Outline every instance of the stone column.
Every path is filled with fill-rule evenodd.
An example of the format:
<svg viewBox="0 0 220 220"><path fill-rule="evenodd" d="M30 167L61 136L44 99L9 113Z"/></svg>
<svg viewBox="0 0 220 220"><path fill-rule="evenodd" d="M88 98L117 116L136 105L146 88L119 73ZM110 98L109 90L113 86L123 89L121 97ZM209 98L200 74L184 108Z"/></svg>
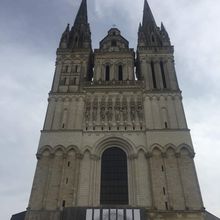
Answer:
<svg viewBox="0 0 220 220"><path fill-rule="evenodd" d="M58 130L60 127L61 115L63 102L62 98L58 98L56 101L56 104L54 117L52 129L54 130Z"/></svg>
<svg viewBox="0 0 220 220"><path fill-rule="evenodd" d="M55 98L49 98L48 101L49 102L48 105L46 116L45 122L44 125L44 130L50 130L52 127L54 115L56 106L56 103Z"/></svg>
<svg viewBox="0 0 220 220"><path fill-rule="evenodd" d="M158 60L157 59L154 63L155 70L155 74L156 78L157 89L162 89L163 87L162 77L161 74L160 64Z"/></svg>
<svg viewBox="0 0 220 220"><path fill-rule="evenodd" d="M176 75L174 64L174 62L173 58L169 58L167 62L167 66L166 64L168 75L169 73L170 83L171 89L176 90L179 88Z"/></svg>
<svg viewBox="0 0 220 220"><path fill-rule="evenodd" d="M152 110L152 101L151 101L152 99L148 96L147 95L144 99L144 106L145 120L146 128L148 129L152 129L154 128L154 124Z"/></svg>
<svg viewBox="0 0 220 220"><path fill-rule="evenodd" d="M57 61L56 63L56 67L53 81L52 90L53 92L57 92L59 87L59 83L62 70L62 63L61 61Z"/></svg>

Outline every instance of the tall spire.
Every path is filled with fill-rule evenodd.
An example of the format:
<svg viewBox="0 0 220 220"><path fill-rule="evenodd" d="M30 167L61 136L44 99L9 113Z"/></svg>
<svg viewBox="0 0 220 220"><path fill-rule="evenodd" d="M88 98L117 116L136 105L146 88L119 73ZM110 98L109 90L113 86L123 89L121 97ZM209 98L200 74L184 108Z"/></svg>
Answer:
<svg viewBox="0 0 220 220"><path fill-rule="evenodd" d="M153 14L147 1L148 0L145 0L144 4L144 8L143 19L142 25L145 26L150 24L156 26L156 24Z"/></svg>
<svg viewBox="0 0 220 220"><path fill-rule="evenodd" d="M91 49L91 36L90 27L88 21L87 4L87 0L82 0L80 7L76 16L74 24L70 32L70 40L69 44L71 48L78 48Z"/></svg>
<svg viewBox="0 0 220 220"><path fill-rule="evenodd" d="M157 25L152 12L148 3L147 0L144 0L144 5L143 18L142 25L139 26L138 37L138 46L169 46L170 44L170 42L168 34L165 29L164 25L162 24L160 29Z"/></svg>
<svg viewBox="0 0 220 220"><path fill-rule="evenodd" d="M75 20L74 25L81 24L87 24L88 22L87 7L87 0L82 0L81 4L79 9Z"/></svg>

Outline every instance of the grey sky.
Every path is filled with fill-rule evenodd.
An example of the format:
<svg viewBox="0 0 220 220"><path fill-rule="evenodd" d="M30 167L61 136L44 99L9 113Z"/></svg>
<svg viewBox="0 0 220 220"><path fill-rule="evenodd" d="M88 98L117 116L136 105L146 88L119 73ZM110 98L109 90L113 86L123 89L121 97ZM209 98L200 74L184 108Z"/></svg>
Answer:
<svg viewBox="0 0 220 220"><path fill-rule="evenodd" d="M81 0L53 0L49 1L43 0L1 0L0 15L0 57L1 77L0 84L1 92L0 107L1 111L0 138L1 153L0 168L0 200L1 206L0 219L6 220L14 213L24 210L27 206L36 163L35 155L45 115L47 104L47 93L49 92L53 77L55 60L55 53L62 33L68 23L72 24ZM148 0L158 25L163 21L175 48L176 68L180 86L183 92L185 110L188 123L192 136L196 153L196 165L205 207L220 217L220 186L220 131L219 127L220 119L220 91L219 87L220 81L220 40L219 36L220 18L220 0ZM106 34L109 28L114 24L122 31L122 35L129 40L131 47L136 47L138 24L142 18L143 0L88 0L89 13L93 42L93 47L98 47L98 43Z"/></svg>

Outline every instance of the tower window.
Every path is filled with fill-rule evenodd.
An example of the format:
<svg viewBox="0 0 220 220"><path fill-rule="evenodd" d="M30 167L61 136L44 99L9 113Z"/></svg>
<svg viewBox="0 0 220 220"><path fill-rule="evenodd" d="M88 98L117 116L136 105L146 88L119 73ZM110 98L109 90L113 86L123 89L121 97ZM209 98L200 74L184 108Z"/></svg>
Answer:
<svg viewBox="0 0 220 220"><path fill-rule="evenodd" d="M75 42L77 45L78 41L78 37L75 37Z"/></svg>
<svg viewBox="0 0 220 220"><path fill-rule="evenodd" d="M166 210L170 209L168 207L168 202L165 202L165 204Z"/></svg>
<svg viewBox="0 0 220 220"><path fill-rule="evenodd" d="M118 80L121 81L123 80L123 68L121 64L118 68Z"/></svg>
<svg viewBox="0 0 220 220"><path fill-rule="evenodd" d="M166 195L166 191L164 186L163 189L163 194Z"/></svg>
<svg viewBox="0 0 220 220"><path fill-rule="evenodd" d="M68 161L68 167L70 167L70 161Z"/></svg>
<svg viewBox="0 0 220 220"><path fill-rule="evenodd" d="M156 79L155 70L153 61L152 60L151 65L152 76L153 84L153 88L157 88Z"/></svg>
<svg viewBox="0 0 220 220"><path fill-rule="evenodd" d="M66 207L65 206L66 201L64 200L63 199L62 206L62 207Z"/></svg>
<svg viewBox="0 0 220 220"><path fill-rule="evenodd" d="M164 70L164 66L162 61L160 61L160 66L162 77L163 87L166 88L167 88L166 81L165 73Z"/></svg>
<svg viewBox="0 0 220 220"><path fill-rule="evenodd" d="M110 80L110 69L109 65L106 66L105 75L105 80L108 81Z"/></svg>
<svg viewBox="0 0 220 220"><path fill-rule="evenodd" d="M65 66L65 72L68 72L68 66L69 65Z"/></svg>
<svg viewBox="0 0 220 220"><path fill-rule="evenodd" d="M101 171L101 192L100 203L103 205L127 205L128 203L128 185L127 164L127 157L124 151L119 148L115 147L113 147L104 151L103 156L102 154Z"/></svg>
<svg viewBox="0 0 220 220"><path fill-rule="evenodd" d="M155 38L153 34L152 35L151 39L153 43L155 42Z"/></svg>
<svg viewBox="0 0 220 220"><path fill-rule="evenodd" d="M75 72L78 72L78 65L76 65L75 68Z"/></svg>
<svg viewBox="0 0 220 220"><path fill-rule="evenodd" d="M165 122L165 128L168 128L168 124L169 123Z"/></svg>
<svg viewBox="0 0 220 220"><path fill-rule="evenodd" d="M116 40L112 40L111 42L111 46L114 47L118 46L117 45L117 44Z"/></svg>

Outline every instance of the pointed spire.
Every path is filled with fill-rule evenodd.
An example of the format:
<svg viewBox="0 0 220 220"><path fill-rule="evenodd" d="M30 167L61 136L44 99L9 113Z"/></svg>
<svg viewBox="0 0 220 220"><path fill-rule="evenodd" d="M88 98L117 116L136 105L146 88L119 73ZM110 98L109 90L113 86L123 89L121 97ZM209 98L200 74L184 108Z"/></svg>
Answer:
<svg viewBox="0 0 220 220"><path fill-rule="evenodd" d="M143 19L142 25L145 26L150 24L156 26L156 24L153 14L147 1L148 0L145 0L144 4L144 8Z"/></svg>
<svg viewBox="0 0 220 220"><path fill-rule="evenodd" d="M81 4L76 17L74 24L74 26L77 24L87 24L88 22L87 7L87 0L82 0Z"/></svg>
<svg viewBox="0 0 220 220"><path fill-rule="evenodd" d="M164 26L163 22L161 22L161 31L166 31L165 27Z"/></svg>
<svg viewBox="0 0 220 220"><path fill-rule="evenodd" d="M62 48L67 48L69 39L69 35L70 29L69 28L69 24L67 24L67 26L64 32L63 33L61 38L59 47Z"/></svg>
<svg viewBox="0 0 220 220"><path fill-rule="evenodd" d="M91 37L90 26L88 22L87 5L87 0L82 0L80 7L76 16L74 24L71 29L70 36L70 47L73 48L86 48L91 49Z"/></svg>
<svg viewBox="0 0 220 220"><path fill-rule="evenodd" d="M167 46L168 45L170 45L170 39L167 31L166 30L166 29L162 22L161 23L161 31L160 31L162 38L163 44Z"/></svg>

